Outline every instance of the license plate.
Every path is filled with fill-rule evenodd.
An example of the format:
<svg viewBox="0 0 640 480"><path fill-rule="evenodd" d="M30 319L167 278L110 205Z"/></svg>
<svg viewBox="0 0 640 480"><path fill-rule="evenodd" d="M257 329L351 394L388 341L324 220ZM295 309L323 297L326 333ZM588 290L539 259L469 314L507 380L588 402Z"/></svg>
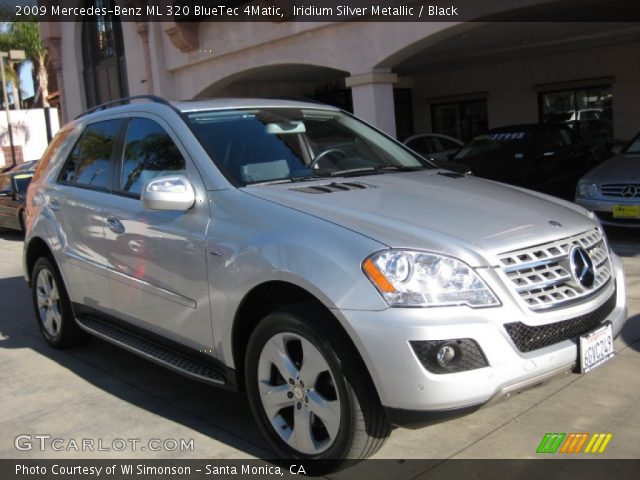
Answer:
<svg viewBox="0 0 640 480"><path fill-rule="evenodd" d="M580 368L582 373L586 373L601 365L605 362L611 359L614 355L614 351L612 327L611 322L591 332L580 337L579 353L580 357Z"/></svg>
<svg viewBox="0 0 640 480"><path fill-rule="evenodd" d="M613 218L640 219L640 205L617 205L613 207L612 215L613 213Z"/></svg>

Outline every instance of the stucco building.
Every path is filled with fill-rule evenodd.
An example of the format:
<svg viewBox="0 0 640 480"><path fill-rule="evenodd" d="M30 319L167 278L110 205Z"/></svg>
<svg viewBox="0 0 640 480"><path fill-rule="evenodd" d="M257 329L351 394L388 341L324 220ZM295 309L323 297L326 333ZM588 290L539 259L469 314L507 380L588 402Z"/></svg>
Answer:
<svg viewBox="0 0 640 480"><path fill-rule="evenodd" d="M306 97L338 105L353 112L386 131L401 138L417 132L434 131L466 139L489 127L543 121L597 120L598 128L617 141L629 140L640 128L640 23L572 22L468 22L404 23L382 22L294 22L226 23L205 21L186 23L152 21L122 22L110 15L87 22L42 22L42 35L50 51L60 91L63 119L71 119L90 106L125 95L153 94L172 99L184 99L229 96ZM490 1L492 12L506 14L524 6L543 6L542 0ZM144 4L143 0L114 1L124 4ZM109 4L114 0L96 0L92 3Z"/></svg>

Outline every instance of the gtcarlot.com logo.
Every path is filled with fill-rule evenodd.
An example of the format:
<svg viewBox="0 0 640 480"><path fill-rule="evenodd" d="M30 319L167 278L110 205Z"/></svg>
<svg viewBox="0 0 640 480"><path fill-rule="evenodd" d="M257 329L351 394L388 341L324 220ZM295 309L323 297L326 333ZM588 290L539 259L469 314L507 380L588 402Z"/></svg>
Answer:
<svg viewBox="0 0 640 480"><path fill-rule="evenodd" d="M610 433L572 433L568 434L564 433L546 433L543 438L538 447L535 453L542 454L553 454L557 453L566 454L576 454L580 453L591 454L603 454L614 435Z"/></svg>

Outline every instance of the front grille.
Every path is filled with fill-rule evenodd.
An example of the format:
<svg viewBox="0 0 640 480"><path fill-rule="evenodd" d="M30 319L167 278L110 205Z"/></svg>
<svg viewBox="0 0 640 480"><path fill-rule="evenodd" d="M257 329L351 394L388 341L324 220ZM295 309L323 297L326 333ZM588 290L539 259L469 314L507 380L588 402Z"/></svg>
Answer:
<svg viewBox="0 0 640 480"><path fill-rule="evenodd" d="M600 188L601 195L610 197L627 198L631 198L636 197L640 198L640 184L603 184Z"/></svg>
<svg viewBox="0 0 640 480"><path fill-rule="evenodd" d="M612 276L610 261L604 239L599 229L594 229L578 235L548 243L499 255L501 268L511 286L532 311L548 310L593 294L608 283ZM595 269L595 280L592 288L582 288L575 282L571 273L569 254L574 246L581 247L589 254Z"/></svg>
<svg viewBox="0 0 640 480"><path fill-rule="evenodd" d="M539 326L530 326L520 322L516 322L504 324L504 327L519 351L524 352L528 352L561 342L562 341L580 336L592 330L605 320L615 307L616 303L616 292L602 305L593 312L572 319Z"/></svg>

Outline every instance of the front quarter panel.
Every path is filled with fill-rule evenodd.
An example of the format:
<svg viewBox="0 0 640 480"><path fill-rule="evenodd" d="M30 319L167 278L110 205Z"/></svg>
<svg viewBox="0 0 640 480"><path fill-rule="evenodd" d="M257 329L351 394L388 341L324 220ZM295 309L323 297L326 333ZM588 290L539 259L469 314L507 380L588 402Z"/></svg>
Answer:
<svg viewBox="0 0 640 480"><path fill-rule="evenodd" d="M208 271L212 309L214 340L217 352L228 365L233 366L231 339L235 313L246 295L255 287L265 282L278 280L299 286L315 296L329 309L383 310L388 306L361 270L361 263L369 254L386 247L380 243L341 227L309 215L246 194L239 190L231 190L209 192L211 205L211 224L208 236ZM349 325L343 325L348 331Z"/></svg>

